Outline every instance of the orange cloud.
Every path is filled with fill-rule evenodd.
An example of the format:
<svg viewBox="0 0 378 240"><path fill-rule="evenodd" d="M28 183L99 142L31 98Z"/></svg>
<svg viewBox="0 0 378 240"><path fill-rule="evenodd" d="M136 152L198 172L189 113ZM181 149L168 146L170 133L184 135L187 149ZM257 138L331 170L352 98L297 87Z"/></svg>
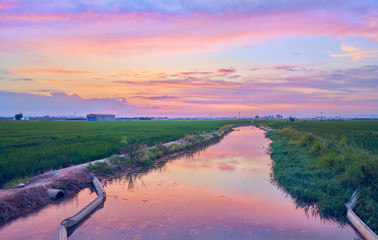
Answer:
<svg viewBox="0 0 378 240"><path fill-rule="evenodd" d="M344 43L342 43L342 46L341 44L340 48L342 51L351 52L355 52L359 51L359 49L355 47L348 45Z"/></svg>
<svg viewBox="0 0 378 240"><path fill-rule="evenodd" d="M341 50L349 53L341 54L329 54L333 57L338 58L346 58L344 57L350 58L354 61L363 60L361 59L376 57L378 50L361 50L353 46L348 45L344 43L342 43L342 45L340 47Z"/></svg>
<svg viewBox="0 0 378 240"><path fill-rule="evenodd" d="M45 79L37 78L33 78L34 81L39 82L49 82L53 83L58 82L74 82L74 80L66 80L50 79Z"/></svg>
<svg viewBox="0 0 378 240"><path fill-rule="evenodd" d="M15 74L36 74L43 73L60 74L92 74L95 72L88 71L72 70L54 69L17 69L13 70L8 70L6 71Z"/></svg>
<svg viewBox="0 0 378 240"><path fill-rule="evenodd" d="M362 60L362 59L376 57L378 50L369 50L367 51L358 51L350 53L344 54L331 54L332 57L339 58L343 58L347 57L350 58L355 61Z"/></svg>

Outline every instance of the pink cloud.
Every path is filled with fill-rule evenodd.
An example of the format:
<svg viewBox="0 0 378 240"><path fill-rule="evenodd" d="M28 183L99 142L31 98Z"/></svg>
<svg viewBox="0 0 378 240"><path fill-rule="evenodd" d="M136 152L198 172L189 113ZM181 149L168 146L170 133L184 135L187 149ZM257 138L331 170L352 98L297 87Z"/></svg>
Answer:
<svg viewBox="0 0 378 240"><path fill-rule="evenodd" d="M182 72L179 74L185 76L198 75L210 75L215 73L213 72Z"/></svg>
<svg viewBox="0 0 378 240"><path fill-rule="evenodd" d="M222 69L218 69L217 71L218 73L227 74L235 73L236 71L236 69L231 68L227 69L223 68Z"/></svg>
<svg viewBox="0 0 378 240"><path fill-rule="evenodd" d="M18 23L36 23L47 22L62 21L66 21L70 20L70 14L63 13L59 14L51 13L38 14L34 13L24 13L16 14L4 13L0 15L0 23L8 24L13 23L11 24Z"/></svg>
<svg viewBox="0 0 378 240"><path fill-rule="evenodd" d="M229 13L220 17L208 14L198 14L194 16L163 15L155 13L120 12L114 13L102 13L91 11L86 11L77 14L65 13L30 14L26 13L4 14L0 16L0 22L7 24L19 23L18 32L22 29L26 37L30 34L32 38L22 38L13 39L10 35L5 43L11 46L18 43L23 46L27 46L25 42L34 42L33 48L45 49L52 49L69 53L112 51L120 53L125 52L131 52L142 54L141 50L149 50L178 52L209 51L234 47L244 43L253 44L263 44L266 38L277 36L319 35L344 36L363 36L378 42L378 26L370 23L377 21L375 16L371 16L358 22L351 22L341 17L345 13L326 12L322 13L316 12L287 11L270 13L250 14ZM22 25L31 22L35 22L36 26L31 29ZM6 26L5 31L13 31L13 26ZM54 22L51 26L47 24L36 24L39 22ZM33 37L41 35L38 33L44 33L44 39ZM60 25L58 34L55 28Z"/></svg>
<svg viewBox="0 0 378 240"><path fill-rule="evenodd" d="M2 2L4 3L0 3L0 10L4 10L3 11L10 9L18 8L20 5L18 3L6 2Z"/></svg>

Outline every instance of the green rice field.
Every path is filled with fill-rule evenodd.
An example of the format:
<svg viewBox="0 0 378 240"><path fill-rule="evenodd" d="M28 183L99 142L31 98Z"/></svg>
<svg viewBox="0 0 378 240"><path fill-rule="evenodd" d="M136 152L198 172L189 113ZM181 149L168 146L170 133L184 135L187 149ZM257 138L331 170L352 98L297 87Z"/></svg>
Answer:
<svg viewBox="0 0 378 240"><path fill-rule="evenodd" d="M15 178L22 178L36 175L42 173L47 170L65 167L107 157L120 152L120 142L123 136L125 136L132 141L149 145L149 146L174 140L181 138L187 135L214 131L225 125L232 124L237 124L250 123L250 121L242 120L168 120L166 121L126 121L104 122L64 122L66 121L40 122L9 121L0 122L0 185Z"/></svg>
<svg viewBox="0 0 378 240"><path fill-rule="evenodd" d="M285 120L273 121L275 120L262 120L260 121L253 121L257 124L262 124L274 129L281 129L286 127L290 127L297 130L302 131L310 132L319 136L331 139L332 138L338 139L345 138L348 143L353 143L358 147L372 151L377 154L378 148L378 120L346 120L314 121L310 120L306 121L298 121L292 122Z"/></svg>

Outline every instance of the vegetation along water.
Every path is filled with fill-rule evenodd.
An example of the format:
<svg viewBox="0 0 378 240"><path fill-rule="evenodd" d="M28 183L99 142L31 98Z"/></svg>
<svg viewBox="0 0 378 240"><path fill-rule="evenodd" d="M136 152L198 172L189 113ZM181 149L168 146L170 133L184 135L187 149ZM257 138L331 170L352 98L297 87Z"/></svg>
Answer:
<svg viewBox="0 0 378 240"><path fill-rule="evenodd" d="M297 121L293 122L287 121L257 121L257 124L264 125L278 130L267 133L268 137L273 141L271 145L271 156L274 162L273 171L275 181L289 193L301 205L313 212L325 218L345 220L346 209L344 205L355 190L359 189L358 204L354 212L374 231L378 232L378 159L377 154L378 134L378 121Z"/></svg>
<svg viewBox="0 0 378 240"><path fill-rule="evenodd" d="M235 239L301 239L312 240L327 239L338 240L359 239L357 233L349 226L322 220L314 217L307 217L302 209L298 209L291 197L284 197L284 193L270 182L271 160L266 151L271 141L265 138L265 131L247 126L238 128L226 136L219 142L199 151L189 152L165 162L161 162L148 170L129 172L104 181L107 198L102 209L96 212L75 230L69 239L146 239L150 240L173 239L204 239L208 240ZM0 236L4 239L50 239L55 233L61 221L77 212L97 196L87 188L78 193L74 198L67 198L59 204L51 204L39 212L16 220L0 228Z"/></svg>
<svg viewBox="0 0 378 240"><path fill-rule="evenodd" d="M250 121L240 120L206 120L178 121L171 120L167 121L126 121L104 122L19 122L12 121L0 122L0 186L13 179L29 177L43 172L50 169L56 169L107 157L116 153L120 153L122 145L121 141L126 137L132 144L141 145L152 146L156 144L172 141L189 135L215 131L223 126L230 124L250 123Z"/></svg>

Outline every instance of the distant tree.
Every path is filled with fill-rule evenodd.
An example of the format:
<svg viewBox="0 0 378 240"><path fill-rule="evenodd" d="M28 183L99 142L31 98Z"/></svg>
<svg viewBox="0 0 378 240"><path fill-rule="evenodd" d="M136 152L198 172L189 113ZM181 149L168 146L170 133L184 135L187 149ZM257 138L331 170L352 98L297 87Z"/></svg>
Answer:
<svg viewBox="0 0 378 240"><path fill-rule="evenodd" d="M23 116L23 115L21 112L20 114L16 114L14 118L16 120L21 120Z"/></svg>
<svg viewBox="0 0 378 240"><path fill-rule="evenodd" d="M291 115L289 118L289 121L294 122L295 122L295 117L294 119Z"/></svg>

